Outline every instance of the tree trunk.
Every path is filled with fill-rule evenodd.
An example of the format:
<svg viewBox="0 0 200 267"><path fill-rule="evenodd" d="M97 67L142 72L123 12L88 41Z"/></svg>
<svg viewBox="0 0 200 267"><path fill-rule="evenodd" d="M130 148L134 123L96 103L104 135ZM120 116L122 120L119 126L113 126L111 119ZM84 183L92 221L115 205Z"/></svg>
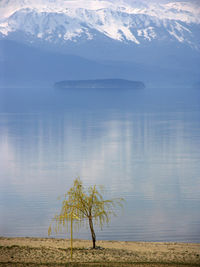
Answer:
<svg viewBox="0 0 200 267"><path fill-rule="evenodd" d="M93 243L93 250L96 246L95 245L96 240L96 236L94 230L92 218L90 216L89 220L89 224L91 232L92 239Z"/></svg>

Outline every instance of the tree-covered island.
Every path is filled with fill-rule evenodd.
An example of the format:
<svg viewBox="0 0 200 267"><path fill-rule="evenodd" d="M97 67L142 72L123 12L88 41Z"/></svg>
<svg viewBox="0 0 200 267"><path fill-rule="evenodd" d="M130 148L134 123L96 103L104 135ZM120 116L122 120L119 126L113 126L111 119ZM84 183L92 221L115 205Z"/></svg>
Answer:
<svg viewBox="0 0 200 267"><path fill-rule="evenodd" d="M110 89L144 89L145 87L144 83L140 81L134 81L122 79L95 79L93 80L66 80L58 82L57 81L54 85L55 88L62 89L74 89L72 88L81 89L93 88L96 89L101 89L105 88Z"/></svg>

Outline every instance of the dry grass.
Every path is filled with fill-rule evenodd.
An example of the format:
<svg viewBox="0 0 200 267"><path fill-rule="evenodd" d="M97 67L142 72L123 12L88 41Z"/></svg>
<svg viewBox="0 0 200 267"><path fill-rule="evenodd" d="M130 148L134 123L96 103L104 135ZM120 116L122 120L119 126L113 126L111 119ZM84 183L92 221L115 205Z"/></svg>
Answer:
<svg viewBox="0 0 200 267"><path fill-rule="evenodd" d="M17 267L28 266L38 266L42 267L51 266L103 266L131 266L152 267L169 266L173 267L182 266L200 266L200 244L184 243L162 243L140 242L103 241L98 241L97 243L98 249L91 249L91 241L83 240L74 240L73 259L70 258L70 241L62 239L36 238L0 238L0 266L10 267L19 266Z"/></svg>

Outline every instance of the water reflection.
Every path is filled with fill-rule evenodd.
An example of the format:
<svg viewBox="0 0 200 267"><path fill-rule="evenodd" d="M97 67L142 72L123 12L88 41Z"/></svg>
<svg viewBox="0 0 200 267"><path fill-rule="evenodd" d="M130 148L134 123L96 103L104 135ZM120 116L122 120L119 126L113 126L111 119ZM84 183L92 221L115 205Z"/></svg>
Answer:
<svg viewBox="0 0 200 267"><path fill-rule="evenodd" d="M94 184L104 184L107 190L106 194L110 197L123 196L126 200L125 207L122 215L112 220L111 225L102 232L98 232L98 238L103 239L170 241L187 241L200 242L200 217L199 213L200 195L199 163L200 157L200 133L199 108L195 93L190 99L185 102L181 101L174 92L174 100L163 104L163 95L154 100L155 92L103 92L103 96L97 92L89 93L84 96L85 103L78 107L75 103L83 101L83 95L71 92L62 95L55 92L44 92L43 100L37 101L40 92L33 91L31 103L29 93L23 94L24 105L19 105L23 99L19 99L13 107L12 95L9 91L4 100L7 105L1 105L0 124L0 184L1 201L0 210L3 218L0 223L0 235L17 236L46 236L49 222L60 206L57 196L66 192L75 176L80 176L86 185ZM76 235L80 238L89 238L89 232L85 229ZM101 96L96 108L94 102ZM55 107L51 105L55 99ZM115 96L115 102L110 101Z"/></svg>

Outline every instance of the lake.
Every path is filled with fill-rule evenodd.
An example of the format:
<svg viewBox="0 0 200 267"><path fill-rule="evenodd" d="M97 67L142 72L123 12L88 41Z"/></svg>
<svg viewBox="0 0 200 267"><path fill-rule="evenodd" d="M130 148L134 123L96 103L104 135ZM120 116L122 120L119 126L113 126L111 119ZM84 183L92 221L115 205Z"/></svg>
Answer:
<svg viewBox="0 0 200 267"><path fill-rule="evenodd" d="M75 177L79 176L86 186L97 184L105 186L105 197L110 198L121 197L125 198L124 209L118 211L118 217L113 217L108 227L104 227L102 231L96 227L97 239L109 240L156 241L200 242L200 90L194 89L182 89L102 90L57 90L49 88L12 88L0 90L0 236L24 236L47 237L48 227L54 214L59 211L61 204L57 197L67 192L71 186ZM83 228L75 232L75 238L90 239L90 233L88 228ZM69 237L69 233L64 232L57 237Z"/></svg>

